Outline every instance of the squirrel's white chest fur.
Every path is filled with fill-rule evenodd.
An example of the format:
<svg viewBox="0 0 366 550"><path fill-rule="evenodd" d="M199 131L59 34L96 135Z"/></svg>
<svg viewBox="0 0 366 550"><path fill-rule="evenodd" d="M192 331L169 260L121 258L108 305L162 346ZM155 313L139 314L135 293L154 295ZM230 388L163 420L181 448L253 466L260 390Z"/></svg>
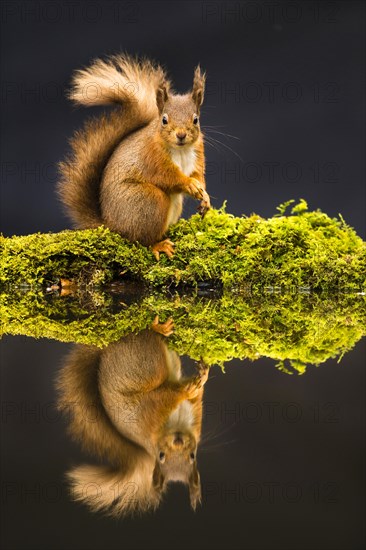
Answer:
<svg viewBox="0 0 366 550"><path fill-rule="evenodd" d="M189 147L183 147L180 149L171 149L170 151L171 159L180 169L186 176L190 176L194 170L196 161L196 156L194 148L191 146Z"/></svg>
<svg viewBox="0 0 366 550"><path fill-rule="evenodd" d="M184 400L170 415L168 421L168 427L177 431L190 429L194 420L192 404L188 400ZM169 374L168 378L172 381L179 381L182 376L180 359L176 353L167 349L166 352L168 370Z"/></svg>
<svg viewBox="0 0 366 550"><path fill-rule="evenodd" d="M188 148L176 149L170 149L170 153L173 163L177 165L186 176L190 176L195 169L196 155L193 147L186 147ZM171 197L171 202L167 218L167 228L172 224L177 222L181 213L182 207L182 201L183 199L182 194L173 194Z"/></svg>
<svg viewBox="0 0 366 550"><path fill-rule="evenodd" d="M184 400L170 415L168 421L168 428L176 431L180 431L189 430L192 426L194 418L193 415L193 406L188 400Z"/></svg>

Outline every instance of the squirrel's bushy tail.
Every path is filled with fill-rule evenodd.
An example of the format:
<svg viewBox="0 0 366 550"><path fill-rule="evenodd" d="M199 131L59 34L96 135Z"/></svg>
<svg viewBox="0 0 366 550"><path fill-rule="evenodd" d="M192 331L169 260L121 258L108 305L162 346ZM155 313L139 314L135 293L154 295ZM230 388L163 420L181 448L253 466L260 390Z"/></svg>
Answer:
<svg viewBox="0 0 366 550"><path fill-rule="evenodd" d="M58 193L75 225L81 228L97 227L102 224L99 199L102 174L108 160L119 142L131 132L146 125L159 115L155 96L160 86L170 88L163 68L147 60L137 60L125 55L116 55L105 61L97 60L88 68L75 72L69 98L79 105L89 106L113 104L119 106L110 113L102 115L87 122L82 130L76 132L71 140L71 155L58 165L62 176L58 185Z"/></svg>
<svg viewBox="0 0 366 550"><path fill-rule="evenodd" d="M150 509L154 509L159 505L162 495L154 490L152 482L154 463L142 462L135 464L135 468L128 471L119 470L100 465L89 465L85 464L74 468L66 474L69 481L72 497L75 501L84 502L93 512L102 511L112 516L118 517L136 512L144 512Z"/></svg>
<svg viewBox="0 0 366 550"><path fill-rule="evenodd" d="M155 491L152 482L155 459L144 449L118 432L105 411L99 391L99 378L100 350L87 346L78 345L70 352L57 380L58 399L57 403L58 409L68 416L69 424L68 431L75 440L79 441L85 450L97 455L101 459L107 459L111 466L85 464L72 468L67 474L73 499L85 503L94 511L100 510L116 516L157 507L162 494ZM118 414L119 409L117 402L114 414Z"/></svg>

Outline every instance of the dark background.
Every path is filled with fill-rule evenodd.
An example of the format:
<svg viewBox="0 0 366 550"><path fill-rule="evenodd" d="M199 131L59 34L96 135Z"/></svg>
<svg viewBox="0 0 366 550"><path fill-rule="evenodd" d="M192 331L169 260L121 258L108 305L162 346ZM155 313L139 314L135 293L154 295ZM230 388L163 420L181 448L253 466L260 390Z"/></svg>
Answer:
<svg viewBox="0 0 366 550"><path fill-rule="evenodd" d="M70 226L55 196L56 164L67 152L67 140L93 110L74 109L63 97L72 72L98 56L122 50L152 56L167 66L179 92L189 88L196 63L207 69L208 81L202 123L240 139L211 134L224 143L220 152L208 147L208 189L217 207L227 198L229 212L271 216L280 202L304 197L312 208L319 208L333 216L339 213L363 236L364 232L364 2L263 1L239 2L82 2L46 2L2 2L1 125L2 229L6 235L45 231L57 231ZM225 432L198 454L204 495L202 508L192 514L184 487L172 487L158 513L131 520L113 520L92 514L70 500L62 480L65 470L82 460L81 450L67 439L65 422L50 420L48 404L55 401L54 380L69 346L45 340L37 342L23 337L6 337L1 344L2 432L2 478L7 485L2 487L2 543L4 550L95 549L246 548L250 550L357 550L365 547L364 460L365 456L364 373L365 348L361 342L338 365L334 359L301 377L282 374L273 367L274 361L231 362L224 377L215 367L205 393L206 413L204 432ZM263 415L256 423L227 411L255 402ZM282 415L289 403L295 403L302 416L295 423ZM302 491L298 502L290 502L285 492L291 482ZM263 493L257 502L250 502L252 493L242 495L250 482ZM267 402L279 402L273 422L267 417ZM59 491L53 499L46 490L54 484ZM196 204L187 200L186 215L193 211ZM268 484L274 484L274 497L270 500ZM319 408L319 422L313 416Z"/></svg>
<svg viewBox="0 0 366 550"><path fill-rule="evenodd" d="M2 132L2 227L5 235L64 229L69 226L54 192L57 177L56 166L68 149L67 140L91 112L96 113L97 109L74 109L64 97L72 72L99 56L123 50L153 57L166 66L178 90L183 92L191 86L194 67L200 62L208 77L202 124L239 138L234 140L213 132L212 137L223 142L219 152L209 146L207 150L207 182L213 205L220 206L227 198L229 211L235 214L256 212L264 216L272 216L278 204L288 199L304 197L312 208L320 208L332 216L340 213L360 234L364 234L365 180L363 155L364 149L364 3L351 1L237 2L207 1L167 2L69 1L56 0L48 2L2 2L2 96L1 100ZM189 201L186 213L193 211L195 205Z"/></svg>

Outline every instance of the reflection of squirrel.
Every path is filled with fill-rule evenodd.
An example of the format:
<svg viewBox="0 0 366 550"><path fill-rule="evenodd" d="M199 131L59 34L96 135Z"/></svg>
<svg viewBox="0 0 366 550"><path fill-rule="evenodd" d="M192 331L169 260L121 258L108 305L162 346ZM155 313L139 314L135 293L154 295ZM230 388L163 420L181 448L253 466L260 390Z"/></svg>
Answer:
<svg viewBox="0 0 366 550"><path fill-rule="evenodd" d="M153 246L154 253L158 259L160 251L172 256L173 251L172 244L168 239L160 242L169 226L177 221L182 211L182 193L201 200L199 210L203 215L210 206L210 201L205 189L205 164L203 138L199 123L199 112L203 101L205 78L198 66L195 71L192 91L184 95L173 94L163 69L146 60L138 62L127 56L118 55L107 61L97 60L88 69L76 71L70 96L76 103L88 106L111 104L122 104L111 113L89 121L83 130L76 133L71 141L72 155L61 164L61 180L58 187L59 195L77 226L83 228L96 227L103 224L132 241L138 241L147 246Z"/></svg>
<svg viewBox="0 0 366 550"><path fill-rule="evenodd" d="M107 460L111 466L84 465L74 468L68 474L72 486L74 498L87 504L93 510L105 510L117 516L136 510L142 511L158 506L168 481L180 481L189 484L191 504L194 509L201 498L200 480L197 468L196 454L201 432L203 387L208 377L208 367L200 363L198 375L182 379L180 359L176 353L168 349L161 335L172 333L172 321L160 325L156 319L153 325L154 331L146 330L136 335L131 334L101 351L83 346L77 346L70 354L58 380L59 398L59 408L70 414L70 431L73 437L81 441L85 449Z"/></svg>

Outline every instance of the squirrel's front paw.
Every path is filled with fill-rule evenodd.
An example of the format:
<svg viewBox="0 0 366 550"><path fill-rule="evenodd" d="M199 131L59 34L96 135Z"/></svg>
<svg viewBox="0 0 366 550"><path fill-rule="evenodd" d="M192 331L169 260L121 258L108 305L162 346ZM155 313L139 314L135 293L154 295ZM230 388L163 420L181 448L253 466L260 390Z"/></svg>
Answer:
<svg viewBox="0 0 366 550"><path fill-rule="evenodd" d="M208 378L209 374L209 366L205 363L203 359L201 358L196 364L196 366L202 381L202 385L204 385L206 382Z"/></svg>
<svg viewBox="0 0 366 550"><path fill-rule="evenodd" d="M199 373L195 376L187 381L186 386L186 390L189 396L189 399L195 398L207 381L209 373L209 367L201 361L198 364Z"/></svg>
<svg viewBox="0 0 366 550"><path fill-rule="evenodd" d="M203 187L199 181L195 178L189 178L189 180L187 184L185 189L187 193L188 194L193 197L197 199L204 199L204 195L205 191Z"/></svg>
<svg viewBox="0 0 366 550"><path fill-rule="evenodd" d="M203 198L200 203L197 209L198 212L201 216L203 218L208 210L211 208L211 205L209 196L205 190L204 189L204 194Z"/></svg>

